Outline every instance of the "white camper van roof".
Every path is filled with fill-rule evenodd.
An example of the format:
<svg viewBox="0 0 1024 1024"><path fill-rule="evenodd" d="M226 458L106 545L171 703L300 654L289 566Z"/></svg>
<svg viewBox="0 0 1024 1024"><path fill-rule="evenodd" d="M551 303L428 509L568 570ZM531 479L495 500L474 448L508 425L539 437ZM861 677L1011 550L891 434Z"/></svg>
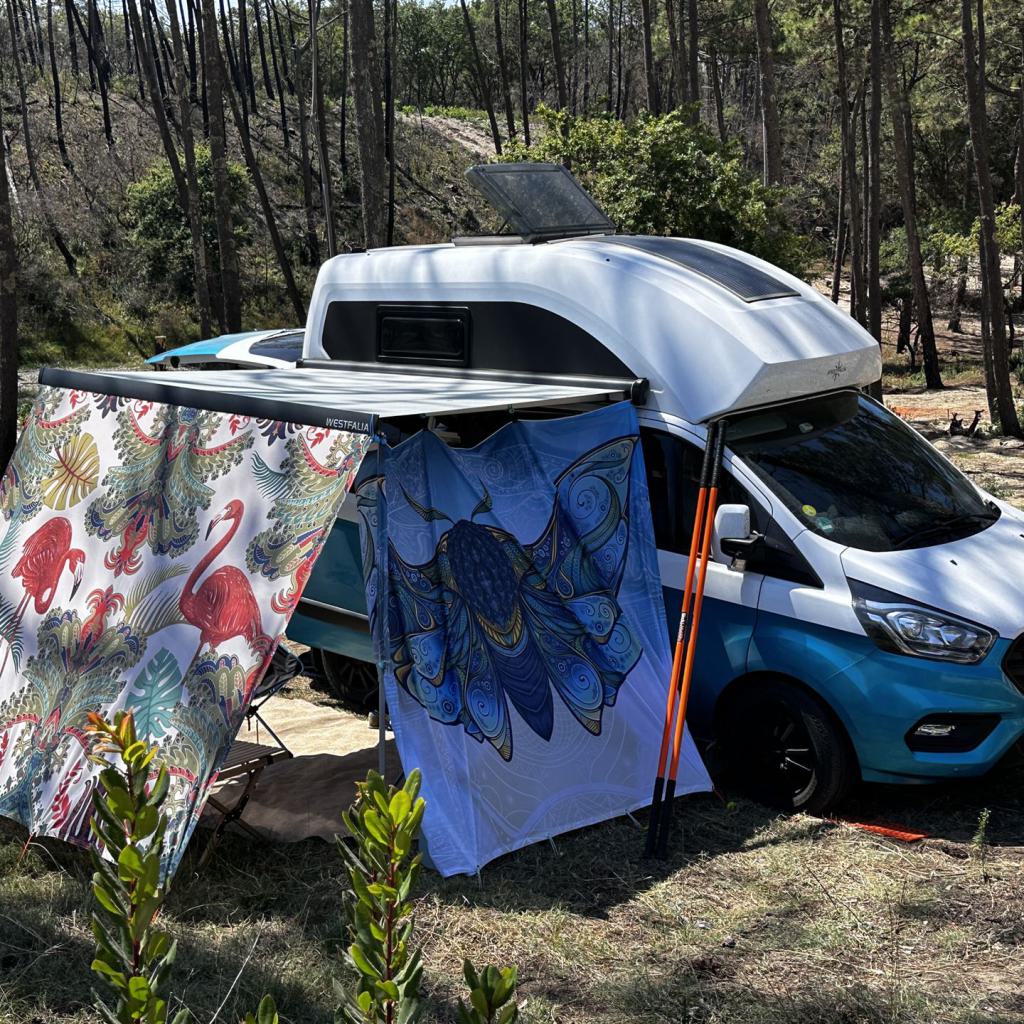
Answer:
<svg viewBox="0 0 1024 1024"><path fill-rule="evenodd" d="M533 244L510 238L507 244L451 244L383 249L337 256L321 266L307 322L303 359L348 359L345 337L333 339L330 353L323 345L329 307L336 303L358 303L463 305L509 303L541 307L587 332L624 365L629 375L650 380L648 405L696 424L736 410L850 386L865 386L880 378L881 364L878 344L855 321L808 285L768 263L728 247L702 241L645 236L591 235ZM531 371L547 373L546 365L534 365ZM581 364L572 373L593 372Z"/></svg>

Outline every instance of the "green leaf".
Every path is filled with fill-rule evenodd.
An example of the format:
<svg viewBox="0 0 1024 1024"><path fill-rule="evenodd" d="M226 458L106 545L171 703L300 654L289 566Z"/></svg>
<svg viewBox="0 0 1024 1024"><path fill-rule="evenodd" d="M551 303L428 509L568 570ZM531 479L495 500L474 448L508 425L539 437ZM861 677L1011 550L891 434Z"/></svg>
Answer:
<svg viewBox="0 0 1024 1024"><path fill-rule="evenodd" d="M399 999L399 993L397 985L391 980L380 980L375 983L377 989L381 991L389 1000L396 1001Z"/></svg>
<svg viewBox="0 0 1024 1024"><path fill-rule="evenodd" d="M143 1002L149 999L150 995L150 989L148 981L145 977L135 975L128 979L128 987L129 995L133 998Z"/></svg>
<svg viewBox="0 0 1024 1024"><path fill-rule="evenodd" d="M369 961L366 957L362 949L356 944L352 944L348 951L353 963L360 972L370 978L376 980L380 978L380 972Z"/></svg>
<svg viewBox="0 0 1024 1024"><path fill-rule="evenodd" d="M118 875L121 880L127 882L135 881L142 877L145 867L143 860L135 846L126 846L120 853L118 857Z"/></svg>
<svg viewBox="0 0 1024 1024"><path fill-rule="evenodd" d="M389 807L389 813L392 819L396 824L400 824L406 818L410 811L412 806L412 802L407 792L403 790L398 790L391 799Z"/></svg>
<svg viewBox="0 0 1024 1024"><path fill-rule="evenodd" d="M363 824L372 837L385 846L388 842L388 834L379 815L373 809L367 809L363 815Z"/></svg>
<svg viewBox="0 0 1024 1024"><path fill-rule="evenodd" d="M257 1024L278 1024L278 1015L276 1005L274 1000L269 994L265 994L261 1000L258 1008L257 1017Z"/></svg>

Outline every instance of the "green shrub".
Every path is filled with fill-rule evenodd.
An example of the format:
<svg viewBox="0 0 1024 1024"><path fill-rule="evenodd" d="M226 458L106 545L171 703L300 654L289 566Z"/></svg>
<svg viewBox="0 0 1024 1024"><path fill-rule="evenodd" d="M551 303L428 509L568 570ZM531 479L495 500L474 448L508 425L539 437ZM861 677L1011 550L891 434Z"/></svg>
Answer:
<svg viewBox="0 0 1024 1024"><path fill-rule="evenodd" d="M160 160L140 180L128 186L126 197L127 215L132 226L131 237L142 257L149 283L166 285L172 297L187 300L194 296L194 267L189 223L178 202L178 194L169 164ZM196 150L197 175L200 194L200 210L207 255L215 275L219 274L219 253L216 227L213 174L209 146L199 146ZM232 213L232 226L238 246L245 246L250 240L242 210L249 190L249 181L245 168L240 164L228 161L229 200Z"/></svg>
<svg viewBox="0 0 1024 1024"><path fill-rule="evenodd" d="M482 971L478 972L467 958L464 962L464 976L470 991L470 1005L466 1006L460 998L459 1005L459 1024L511 1024L518 1020L518 1008L514 1001L517 973L514 967L501 969L488 965Z"/></svg>
<svg viewBox="0 0 1024 1024"><path fill-rule="evenodd" d="M101 786L94 791L91 829L108 856L93 852L94 872L92 886L97 905L92 917L92 930L98 946L91 969L103 978L116 1000L112 1006L97 995L97 1007L107 1024L164 1024L168 1015L164 987L177 950L167 933L153 926L164 899L160 859L167 818L159 812L168 792L169 775L164 764L158 767L155 780L147 793L147 780L158 749L137 739L132 715L121 711L112 726L97 714L90 714L89 730L94 740L90 759L105 766L100 775ZM174 1017L174 1024L183 1024L190 1016L185 1008ZM115 755L114 765L108 763L107 755Z"/></svg>
<svg viewBox="0 0 1024 1024"><path fill-rule="evenodd" d="M421 1015L420 988L422 973L421 951L408 944L414 924L410 896L420 870L421 854L412 854L426 803L418 796L421 778L418 769L411 772L402 787L388 787L378 773L370 771L365 782L357 784L357 800L352 809L343 815L343 822L355 843L354 850L343 842L339 845L352 883L352 892L345 894L345 908L351 941L346 958L360 978L354 996L338 985L341 1004L339 1019L354 1024L412 1024Z"/></svg>

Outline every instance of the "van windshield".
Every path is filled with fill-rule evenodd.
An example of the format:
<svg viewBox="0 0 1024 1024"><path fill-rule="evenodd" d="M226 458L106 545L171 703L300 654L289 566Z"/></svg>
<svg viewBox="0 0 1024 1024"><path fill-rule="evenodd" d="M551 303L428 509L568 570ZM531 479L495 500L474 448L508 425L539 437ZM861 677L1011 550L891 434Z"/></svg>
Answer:
<svg viewBox="0 0 1024 1024"><path fill-rule="evenodd" d="M1000 517L998 507L984 500L970 482L938 454L931 445L887 410L857 392L847 392L764 410L730 420L727 438L730 447L808 529L837 543L874 552L924 547L956 540L980 532Z"/></svg>

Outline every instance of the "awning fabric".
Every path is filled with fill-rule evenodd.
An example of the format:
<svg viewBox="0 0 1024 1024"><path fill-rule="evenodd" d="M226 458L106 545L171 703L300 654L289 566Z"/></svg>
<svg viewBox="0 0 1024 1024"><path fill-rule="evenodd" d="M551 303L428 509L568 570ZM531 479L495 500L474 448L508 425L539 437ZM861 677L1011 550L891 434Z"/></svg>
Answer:
<svg viewBox="0 0 1024 1024"><path fill-rule="evenodd" d="M374 433L380 420L414 416L442 416L446 414L494 411L545 405L568 405L620 396L626 381L614 386L540 383L521 379L504 379L358 368L333 368L328 365L282 369L156 372L81 372L47 368L41 375L41 383L62 387L84 388L128 398L177 404L208 410L271 418L362 433Z"/></svg>
<svg viewBox="0 0 1024 1024"><path fill-rule="evenodd" d="M368 602L384 669L388 704L403 767L421 767L427 808L422 826L430 860L442 874L471 873L502 853L645 806L651 800L671 659L637 419L633 406L624 403L574 417L509 424L474 449L455 450L425 431L382 453L383 473L359 488ZM687 734L677 793L710 789L707 773Z"/></svg>
<svg viewBox="0 0 1024 1024"><path fill-rule="evenodd" d="M21 821L31 832L86 843L91 792L97 769L86 760L86 713L132 709L140 737L158 743L171 772L165 869L173 872L255 687L267 667L371 438L366 434L130 398L113 394L43 386L31 411L11 462L0 481L0 814Z"/></svg>

